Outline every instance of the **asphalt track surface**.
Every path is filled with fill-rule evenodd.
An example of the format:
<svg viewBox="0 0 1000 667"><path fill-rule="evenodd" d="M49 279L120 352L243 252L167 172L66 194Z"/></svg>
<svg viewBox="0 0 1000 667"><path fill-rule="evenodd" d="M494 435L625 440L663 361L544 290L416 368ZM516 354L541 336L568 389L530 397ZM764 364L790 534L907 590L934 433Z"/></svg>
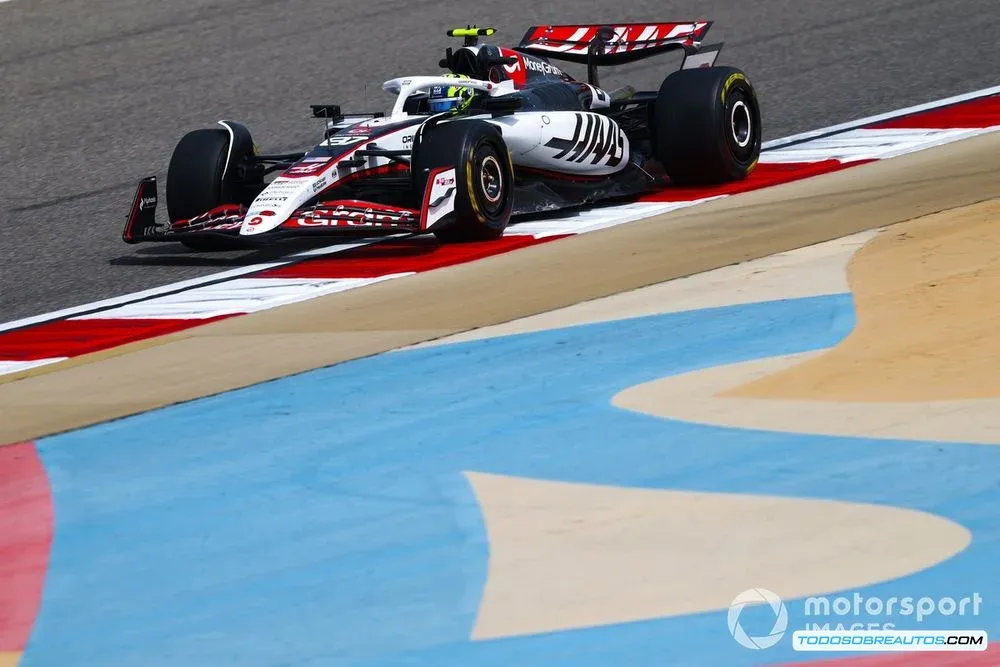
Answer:
<svg viewBox="0 0 1000 667"><path fill-rule="evenodd" d="M737 1L733 0L661 2L634 0L619 7L599 0L561 0L540 4L525 0L481 4L476 12L460 0L388 0L376 3L321 2L317 0L172 0L33 0L0 5L0 320L9 320L209 273L263 258L260 253L197 255L178 247L129 247L119 240L123 218L137 178L151 173L164 177L170 152L181 134L227 116L247 123L264 151L290 150L315 142L320 128L307 112L309 103L335 102L352 111L385 109L391 99L380 90L380 82L405 73L433 72L448 41L443 30L452 25L473 22L500 27L503 39L515 43L530 24L711 18L717 21L708 41L726 40L721 62L744 67L759 89L765 120L765 140L992 85L1000 62L1000 53L991 48L1000 23L994 0L936 0ZM668 57L607 73L602 83L655 87L675 63Z"/></svg>

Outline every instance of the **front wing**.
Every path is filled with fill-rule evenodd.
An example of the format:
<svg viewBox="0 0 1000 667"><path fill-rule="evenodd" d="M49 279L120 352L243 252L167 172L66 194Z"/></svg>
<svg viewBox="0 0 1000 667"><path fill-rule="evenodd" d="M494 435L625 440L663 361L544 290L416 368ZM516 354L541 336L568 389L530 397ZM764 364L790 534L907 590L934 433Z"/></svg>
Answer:
<svg viewBox="0 0 1000 667"><path fill-rule="evenodd" d="M247 220L248 207L240 204L224 204L191 218L161 224L156 221L157 195L157 181L155 176L144 178L138 185L122 236L125 243L172 242L197 238L225 238L237 243L244 242L249 246L281 238L319 235L336 236L351 236L380 234L421 233L432 231L439 225L446 225L453 215L456 192L455 169L442 168L434 171L428 180L420 210L355 199L339 199L316 202L299 208L275 229L256 235L245 235L240 232L264 221L260 216Z"/></svg>

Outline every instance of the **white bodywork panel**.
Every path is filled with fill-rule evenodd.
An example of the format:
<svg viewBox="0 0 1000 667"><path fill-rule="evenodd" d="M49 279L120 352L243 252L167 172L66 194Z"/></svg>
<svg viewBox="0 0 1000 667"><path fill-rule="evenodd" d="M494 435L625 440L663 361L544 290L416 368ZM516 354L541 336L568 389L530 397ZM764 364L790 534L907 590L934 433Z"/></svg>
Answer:
<svg viewBox="0 0 1000 667"><path fill-rule="evenodd" d="M489 120L502 129L504 139L515 165L582 175L606 175L618 172L627 164L630 156L630 144L625 134L614 120L601 114L586 112L559 111L555 112L527 112Z"/></svg>
<svg viewBox="0 0 1000 667"><path fill-rule="evenodd" d="M429 229L448 214L454 211L458 176L455 168L450 168L439 171L435 174L431 182L427 206L427 214L423 229Z"/></svg>
<svg viewBox="0 0 1000 667"><path fill-rule="evenodd" d="M278 228L296 211L319 193L355 172L390 165L393 161L383 156L368 156L364 166L352 167L338 165L343 160L352 159L357 150L372 143L385 150L412 150L414 135L427 116L410 116L403 111L403 104L408 97L436 86L454 86L457 82L453 77L399 77L386 82L382 88L398 95L392 110L385 118L346 119L331 126L339 131L319 146L346 149L334 157L305 157L269 184L251 204L240 229L240 235L257 235ZM614 120L601 114L584 111L531 112L494 116L490 114L462 117L442 122L466 122L471 119L485 120L499 127L515 166L589 176L610 175L627 166L630 156L630 146L626 135ZM514 93L513 82L492 83L488 81L463 79L460 85L476 88L492 97ZM440 217L444 214L445 200L441 201L433 215ZM382 134L384 126L400 125L398 129ZM435 184L432 189L432 199L441 197ZM453 207L454 189L450 199Z"/></svg>

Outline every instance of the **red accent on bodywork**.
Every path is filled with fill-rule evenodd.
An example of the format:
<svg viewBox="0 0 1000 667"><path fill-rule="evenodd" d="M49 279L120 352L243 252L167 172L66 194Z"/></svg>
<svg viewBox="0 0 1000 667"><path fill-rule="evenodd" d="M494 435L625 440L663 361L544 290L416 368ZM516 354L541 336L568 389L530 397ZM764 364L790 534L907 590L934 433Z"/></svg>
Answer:
<svg viewBox="0 0 1000 667"><path fill-rule="evenodd" d="M354 199L322 201L317 209L310 208L297 210L281 227L295 229L314 226L373 227L384 226L388 227L403 226L411 229L416 223L420 214L418 210ZM360 224L359 217L364 217L363 213L370 210L372 216L391 216L402 217L409 216L409 222L401 220L373 220L368 224ZM320 223L302 223L303 219L312 219ZM344 224L328 224L331 222L343 222ZM339 206L345 210L338 211Z"/></svg>
<svg viewBox="0 0 1000 667"><path fill-rule="evenodd" d="M57 357L72 357L176 332L226 318L231 314L212 318L199 319L72 319L51 321L27 328L0 333L0 359L12 361L31 361Z"/></svg>
<svg viewBox="0 0 1000 667"><path fill-rule="evenodd" d="M516 88L520 88L524 86L527 80L526 76L527 74L522 55L518 52L510 49L500 48L501 57L510 58L514 58L518 61L511 65L500 65L505 75L509 80L513 81Z"/></svg>
<svg viewBox="0 0 1000 667"><path fill-rule="evenodd" d="M417 213L416 209L412 209L403 207L398 207L386 204L355 199L343 199L341 200L325 200L318 203L324 209L334 209L340 206L351 208L370 208L375 212L398 213L409 213L413 214Z"/></svg>
<svg viewBox="0 0 1000 667"><path fill-rule="evenodd" d="M366 178L393 175L397 175L410 172L407 165L399 163L390 163L392 164L378 166L373 168L355 171L333 182L330 187L332 188L340 185L346 183L362 180Z"/></svg>
<svg viewBox="0 0 1000 667"><path fill-rule="evenodd" d="M329 256L269 270L258 276L262 278L354 278L376 277L396 273L421 272L463 263L571 236L567 234L541 238L525 235L513 235L487 242L457 243L443 244L431 238L416 238L403 242L382 242Z"/></svg>
<svg viewBox="0 0 1000 667"><path fill-rule="evenodd" d="M362 143L360 143L342 156L324 158L323 160L307 158L283 171L280 175L283 178L293 179L314 177L317 176L329 168L332 162L348 155L358 148L371 142L369 140Z"/></svg>
<svg viewBox="0 0 1000 667"><path fill-rule="evenodd" d="M172 222L171 225L173 229L180 229L193 224L206 222L210 220L214 221L218 221L231 216L242 218L247 209L241 205L237 204L224 204L215 207L189 219L183 219Z"/></svg>
<svg viewBox="0 0 1000 667"><path fill-rule="evenodd" d="M19 652L25 649L41 604L44 583L50 555L53 530L53 507L49 480L34 444L26 443L0 447L0 583L0 652Z"/></svg>
<svg viewBox="0 0 1000 667"><path fill-rule="evenodd" d="M986 97L884 121L867 127L867 129L967 129L986 128L1000 125L1000 94Z"/></svg>

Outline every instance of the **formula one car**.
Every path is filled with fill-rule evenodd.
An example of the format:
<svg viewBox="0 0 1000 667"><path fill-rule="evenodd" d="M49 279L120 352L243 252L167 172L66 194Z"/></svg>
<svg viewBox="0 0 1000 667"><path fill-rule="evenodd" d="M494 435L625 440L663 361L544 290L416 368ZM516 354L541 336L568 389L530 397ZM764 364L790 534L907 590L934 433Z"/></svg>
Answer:
<svg viewBox="0 0 1000 667"><path fill-rule="evenodd" d="M532 26L513 49L478 43L496 29L471 26L447 31L449 36L464 38L462 47L446 49L441 75L397 77L382 85L396 100L389 112L345 115L337 104L312 105L313 116L325 119L324 140L305 152L280 155L260 155L248 129L236 121L222 120L218 129L198 129L185 135L174 150L167 173L166 196L169 223L156 223L156 177L146 177L139 184L123 234L124 242L177 241L197 250L216 250L266 243L289 236L316 235L433 234L443 241L470 241L497 238L517 216L590 204L672 184L718 184L745 178L756 166L761 147L761 118L755 90L742 70L714 65L723 44L702 45L712 21L645 24ZM636 92L631 86L608 92L599 86L598 67L620 65L673 50L683 51L681 67L667 76L657 91ZM573 62L587 66L587 82L575 80L551 61Z"/></svg>

